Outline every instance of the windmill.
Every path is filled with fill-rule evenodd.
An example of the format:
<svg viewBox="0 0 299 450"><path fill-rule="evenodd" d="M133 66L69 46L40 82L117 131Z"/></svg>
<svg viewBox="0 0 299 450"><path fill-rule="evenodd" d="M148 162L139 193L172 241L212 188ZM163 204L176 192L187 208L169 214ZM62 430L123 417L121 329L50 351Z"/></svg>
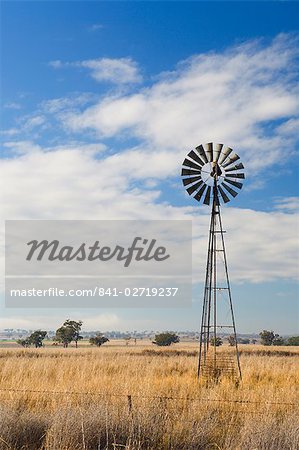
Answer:
<svg viewBox="0 0 299 450"><path fill-rule="evenodd" d="M206 205L212 204L208 243L208 249L200 336L200 343L198 367L198 378L217 381L225 376L241 380L241 372L235 322L225 246L220 207L220 203L227 203L236 196L241 188L245 176L243 171L244 167L239 157L232 149L221 144L208 143L204 145L200 145L188 153L183 162L182 174L182 182L190 196ZM218 345L224 332L229 332L234 351L227 354L219 351ZM226 323L219 323L220 318Z"/></svg>

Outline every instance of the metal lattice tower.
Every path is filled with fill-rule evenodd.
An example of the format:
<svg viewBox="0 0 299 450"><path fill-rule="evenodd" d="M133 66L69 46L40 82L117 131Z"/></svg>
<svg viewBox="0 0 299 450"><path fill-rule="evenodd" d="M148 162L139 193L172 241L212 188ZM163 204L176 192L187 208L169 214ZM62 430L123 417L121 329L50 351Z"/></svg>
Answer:
<svg viewBox="0 0 299 450"><path fill-rule="evenodd" d="M183 183L189 195L199 202L203 200L204 205L212 205L208 245L208 249L200 337L200 345L198 367L198 378L216 381L225 376L235 379L241 379L241 371L238 348L235 322L225 246L220 207L221 202L226 203L230 201L230 196L234 197L239 193L232 186L238 190L242 188L242 182L245 178L243 171L244 167L241 162L236 163L240 158L232 149L221 144L208 143L197 147L188 154L184 161L181 175ZM230 333L234 343L234 352L226 354L220 351L217 342L224 332ZM220 319L226 322L219 324Z"/></svg>

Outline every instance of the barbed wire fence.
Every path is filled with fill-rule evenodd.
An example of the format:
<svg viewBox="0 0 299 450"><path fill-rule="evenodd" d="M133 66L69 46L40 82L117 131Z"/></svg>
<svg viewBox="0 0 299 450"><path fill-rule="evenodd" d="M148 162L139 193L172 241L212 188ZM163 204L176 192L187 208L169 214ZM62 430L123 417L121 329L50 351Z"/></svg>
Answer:
<svg viewBox="0 0 299 450"><path fill-rule="evenodd" d="M121 398L125 400L127 404L128 412L132 413L134 409L138 407L137 400L147 400L156 401L165 404L172 401L178 402L193 403L236 404L243 406L257 405L267 407L275 406L288 407L292 409L299 409L299 402L268 401L268 400L263 401L244 399L220 399L201 397L189 397L161 395L153 396L125 393L116 393L80 391L62 391L30 389L22 389L12 387L0 388L0 393L38 394L48 396L57 395L61 396L102 397L105 401L109 403L109 398ZM245 409L237 409L238 412L260 413L257 411L249 411Z"/></svg>

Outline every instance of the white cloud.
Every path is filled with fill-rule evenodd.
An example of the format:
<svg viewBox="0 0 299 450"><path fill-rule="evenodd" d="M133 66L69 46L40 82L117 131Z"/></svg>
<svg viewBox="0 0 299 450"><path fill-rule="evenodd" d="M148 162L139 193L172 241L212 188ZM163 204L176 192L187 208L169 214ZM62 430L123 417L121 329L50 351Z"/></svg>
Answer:
<svg viewBox="0 0 299 450"><path fill-rule="evenodd" d="M33 138L32 131L40 132L48 128L49 124L47 122L46 117L41 114L35 114L31 115L26 115L17 119L17 127L14 127L1 131L1 134L9 137L13 136L29 134Z"/></svg>
<svg viewBox="0 0 299 450"><path fill-rule="evenodd" d="M104 28L104 25L99 23L94 23L96 24L93 24L88 27L88 31L93 31L91 32L97 31Z"/></svg>
<svg viewBox="0 0 299 450"><path fill-rule="evenodd" d="M0 132L4 136L22 136L22 141L26 137L32 140L37 137L41 136L42 132L51 128L55 128L56 140L58 137L57 131L61 132L60 116L64 116L69 113L74 113L79 112L81 108L88 106L98 99L98 95L90 92L71 92L68 97L53 98L51 99L42 101L34 112L17 117L15 121L16 126L4 130ZM33 135L33 130L36 134Z"/></svg>
<svg viewBox="0 0 299 450"><path fill-rule="evenodd" d="M63 152L63 151L76 153L77 152L82 152L83 155L88 153L93 156L97 155L99 153L103 152L106 148L105 144L99 143L92 143L72 142L63 144L58 146L46 147L42 148L40 145L32 143L31 141L11 141L9 142L5 142L3 146L11 151L11 156L18 155L26 155L34 153L38 153L41 154L51 152Z"/></svg>
<svg viewBox="0 0 299 450"><path fill-rule="evenodd" d="M298 232L299 214L289 214L282 212L267 212L229 208L225 210L223 215L224 225L227 232L225 237L227 243L229 263L232 270L232 275L235 280L242 281L256 282L271 281L281 279L298 279L298 258L299 254L298 237Z"/></svg>
<svg viewBox="0 0 299 450"><path fill-rule="evenodd" d="M100 315L95 315L91 317L87 317L84 319L83 330L85 331L92 330L97 331L95 330L107 331L113 329L119 329L120 327L121 321L119 317L115 314L98 314Z"/></svg>
<svg viewBox="0 0 299 450"><path fill-rule="evenodd" d="M275 199L275 209L285 212L299 212L299 197L290 197L282 198L284 197L280 197ZM299 228L299 224L298 222L298 226Z"/></svg>
<svg viewBox="0 0 299 450"><path fill-rule="evenodd" d="M181 155L181 150L190 148L200 143L212 141L222 142L233 147L242 157L252 174L281 161L281 156L287 146L292 149L295 139L294 132L289 132L288 127L278 126L269 132L268 122L277 119L284 121L294 120L299 110L298 86L293 81L294 60L296 55L296 42L289 37L280 34L268 47L262 47L259 42L252 42L229 49L227 52L198 55L180 63L173 72L163 74L148 88L141 88L133 94L108 95L96 104L85 109L82 113L65 115L64 121L67 128L77 132L92 128L103 138L122 135L137 138L153 147L171 150L174 159ZM267 157L261 161L261 153L267 148ZM293 154L292 150L284 155L283 161Z"/></svg>
<svg viewBox="0 0 299 450"><path fill-rule="evenodd" d="M49 330L56 330L62 323L64 319L62 319L62 314L50 314L44 315L34 315L34 319L31 315L26 316L12 315L10 317L0 316L0 330L5 328L22 329L26 329L28 330L36 328L37 324L40 329ZM80 313L74 312L65 314L66 318L69 314L73 320L83 320L83 331L94 330L94 331L99 330L104 331L121 328L121 322L119 318L116 314L107 314L109 313L98 314L91 316L86 316L86 312L82 311Z"/></svg>
<svg viewBox="0 0 299 450"><path fill-rule="evenodd" d="M55 69L60 69L64 67L78 67L90 69L91 77L100 82L107 82L118 85L132 83L139 83L142 79L138 65L132 58L102 58L73 62L63 62L59 60L49 61L49 65Z"/></svg>
<svg viewBox="0 0 299 450"><path fill-rule="evenodd" d="M4 103L4 108L9 109L18 110L22 108L21 104L14 102L9 102L5 104Z"/></svg>
<svg viewBox="0 0 299 450"><path fill-rule="evenodd" d="M162 219L166 217L173 220L192 217L194 222L194 266L203 273L206 255L206 241L209 217L207 208L195 206L176 207L171 204L171 194L168 203L161 200L161 180L166 183L170 177L178 176L181 162L188 150L201 142L218 141L232 146L240 155L250 175L261 172L265 175L267 167L292 157L295 139L293 122L298 111L297 89L292 80L293 62L296 44L289 38L281 35L267 47L261 47L257 41L233 48L222 54L212 54L195 56L180 64L174 72L162 74L149 88L142 88L133 95L108 95L80 113L73 113L73 107L86 104L84 98L76 103L75 99L53 99L44 103L44 112L63 119L69 131L81 132L91 129L103 137L138 138L138 145L115 153L101 144L87 144L76 142L44 148L28 141L10 142L5 145L17 157L0 161L2 172L1 182L6 193L1 208L4 219ZM254 282L296 277L297 251L296 245L298 217L294 214L294 198L280 199L273 212L264 212L224 208L224 224L228 231L230 269L233 280ZM68 65L83 64L99 76L117 77L119 60L108 60L106 65L100 60L90 60ZM279 119L279 126L269 132L269 121ZM31 116L34 126L42 113ZM137 75L129 71L128 79ZM173 189L182 189L177 183ZM60 63L56 61L54 66L60 67ZM118 61L115 67L111 61Z"/></svg>
<svg viewBox="0 0 299 450"><path fill-rule="evenodd" d="M19 155L21 155L29 153L35 153L40 151L41 149L39 145L35 144L30 141L24 141L26 140L22 141L13 141L5 142L3 146L5 148L10 150L12 156ZM1 164L1 159L0 162Z"/></svg>
<svg viewBox="0 0 299 450"><path fill-rule="evenodd" d="M40 104L42 111L48 114L56 114L62 111L66 111L73 110L79 107L81 107L89 103L97 97L91 93L82 93L78 92L66 97L55 98L48 100L44 101Z"/></svg>
<svg viewBox="0 0 299 450"><path fill-rule="evenodd" d="M192 218L194 226L194 277L202 279L204 275L209 217L209 208L188 206L179 207L160 201L159 185L149 189L143 190L134 184L136 179L150 179L157 176L167 169L168 157L161 154L151 154L145 151L144 156L134 151L98 158L93 151L88 152L85 148L58 148L45 151L33 145L30 152L30 143L20 143L14 147L20 156L14 159L0 160L2 190L7 194L2 198L1 211L3 219L117 219L170 219L174 220ZM230 208L226 207L223 211L224 228L228 231L226 235L231 278L234 282L238 281L259 282L287 278L296 279L298 255L297 243L298 215L278 211L268 212ZM182 189L178 184L177 189ZM148 159L144 157L147 153Z"/></svg>
<svg viewBox="0 0 299 450"><path fill-rule="evenodd" d="M22 129L26 131L30 131L37 127L41 127L40 126L45 124L46 120L44 116L39 115L37 116L29 117L25 122L22 127Z"/></svg>
<svg viewBox="0 0 299 450"><path fill-rule="evenodd" d="M18 135L20 131L19 129L15 128L11 128L1 131L1 135L9 137Z"/></svg>
<svg viewBox="0 0 299 450"><path fill-rule="evenodd" d="M112 58L101 58L103 59L98 59L82 61L80 65L87 68L91 69L91 75L97 82L106 81L117 84L135 83L141 81L141 76L139 72L138 66L135 61L130 58L110 59Z"/></svg>
<svg viewBox="0 0 299 450"><path fill-rule="evenodd" d="M279 127L279 132L283 134L289 135L296 134L296 135L298 134L299 124L299 118L297 119L291 119L287 121L280 126Z"/></svg>
<svg viewBox="0 0 299 450"><path fill-rule="evenodd" d="M58 60L54 60L49 62L49 66L54 68L56 69L61 68L65 65L61 62L63 61Z"/></svg>

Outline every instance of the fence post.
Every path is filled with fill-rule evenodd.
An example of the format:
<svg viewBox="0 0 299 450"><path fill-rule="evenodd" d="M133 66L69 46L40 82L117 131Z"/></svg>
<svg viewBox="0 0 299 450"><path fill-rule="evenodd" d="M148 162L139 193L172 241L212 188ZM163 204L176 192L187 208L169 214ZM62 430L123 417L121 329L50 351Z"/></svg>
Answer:
<svg viewBox="0 0 299 450"><path fill-rule="evenodd" d="M130 395L127 396L128 402L128 409L130 414L132 414L132 396Z"/></svg>

